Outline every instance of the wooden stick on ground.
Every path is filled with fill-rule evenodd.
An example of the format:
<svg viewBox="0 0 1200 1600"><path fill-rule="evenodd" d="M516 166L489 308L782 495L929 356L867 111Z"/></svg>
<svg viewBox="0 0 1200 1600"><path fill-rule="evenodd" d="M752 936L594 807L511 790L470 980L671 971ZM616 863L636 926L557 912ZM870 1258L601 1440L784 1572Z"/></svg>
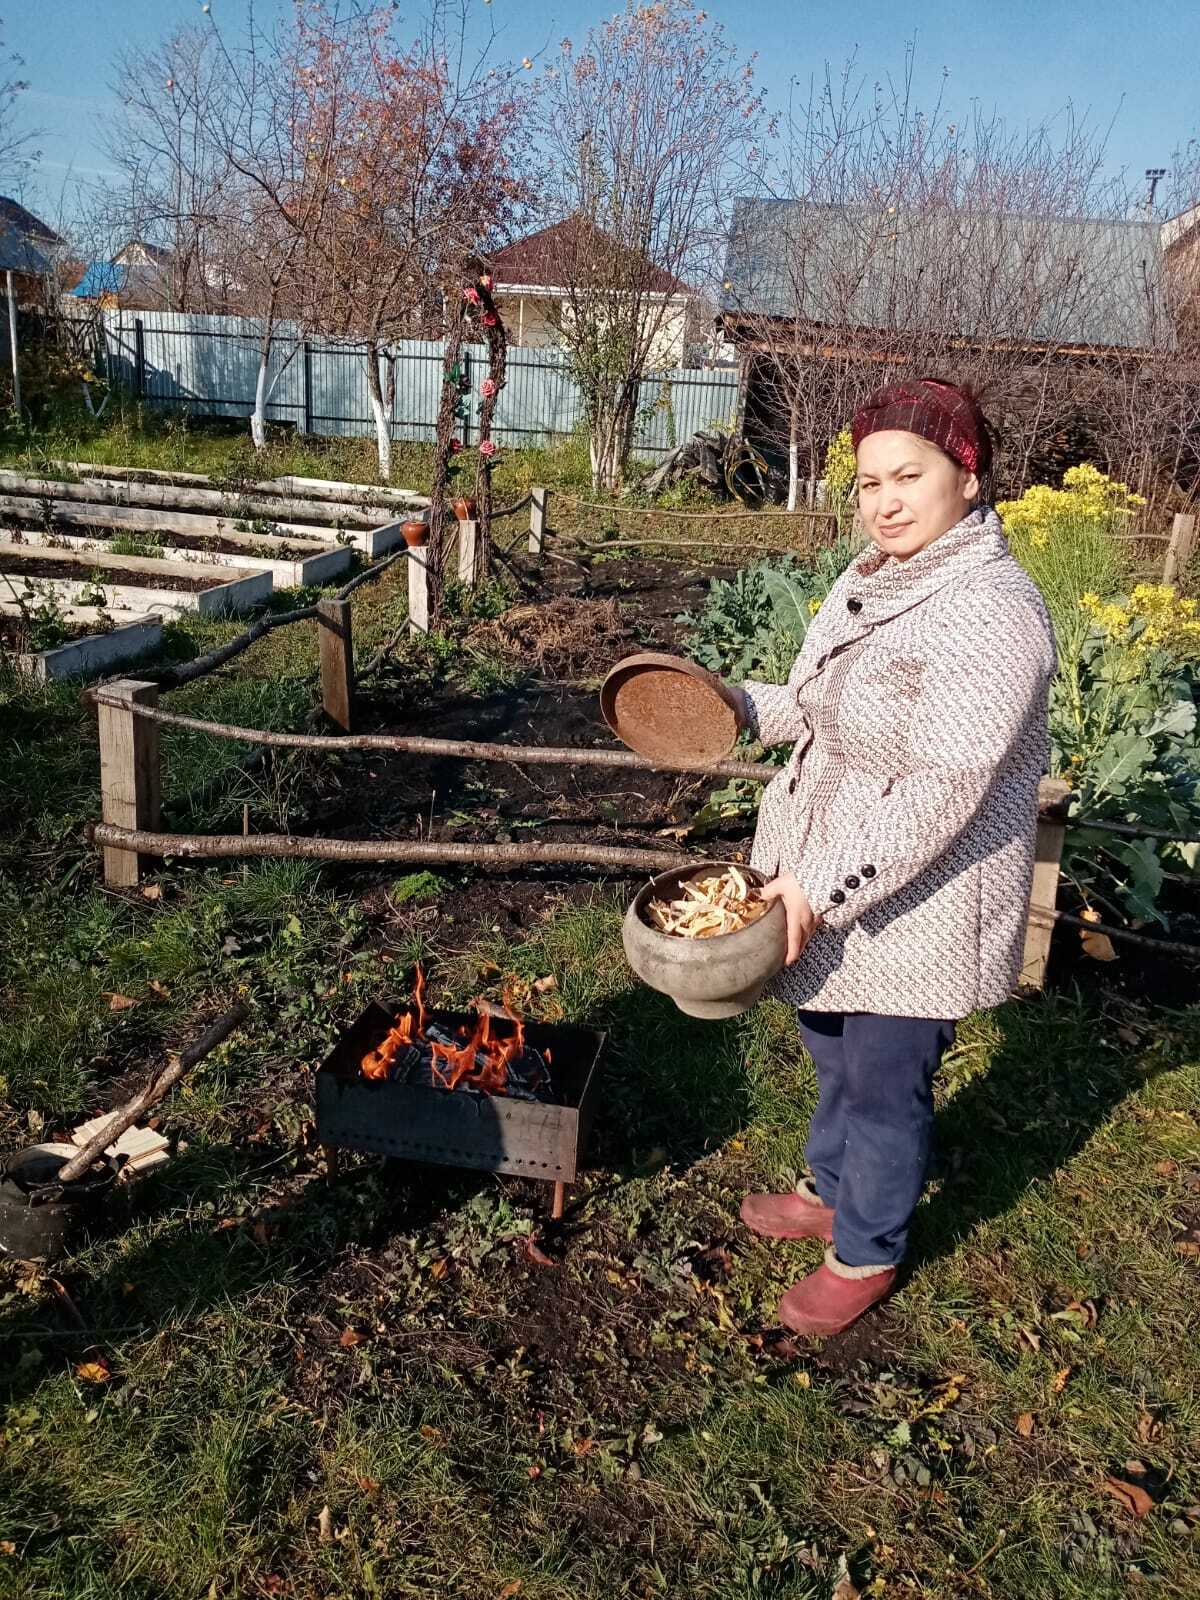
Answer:
<svg viewBox="0 0 1200 1600"><path fill-rule="evenodd" d="M449 862L488 866L510 866L579 864L626 869L631 872L660 871L687 864L693 858L683 852L569 843L514 844L425 841L359 840L263 834L206 835L138 832L100 823L91 828L90 837L97 847L130 850L182 859L262 857L356 862L365 861Z"/></svg>
<svg viewBox="0 0 1200 1600"><path fill-rule="evenodd" d="M197 1041L176 1060L158 1073L117 1112L104 1125L59 1171L58 1182L65 1184L74 1181L88 1171L94 1161L151 1106L155 1104L195 1065L227 1038L249 1016L249 1007L240 1001L206 1030Z"/></svg>

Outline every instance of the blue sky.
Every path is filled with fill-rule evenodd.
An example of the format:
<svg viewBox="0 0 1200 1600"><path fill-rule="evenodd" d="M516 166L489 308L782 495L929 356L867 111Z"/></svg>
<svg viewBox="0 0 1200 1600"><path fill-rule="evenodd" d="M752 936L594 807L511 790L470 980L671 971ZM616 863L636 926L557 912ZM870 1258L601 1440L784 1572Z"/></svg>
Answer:
<svg viewBox="0 0 1200 1600"><path fill-rule="evenodd" d="M1070 102L1099 126L1113 124L1109 142L1111 165L1139 177L1147 166L1171 166L1172 153L1200 129L1200 97L1194 90L1200 57L1200 0L991 0L860 0L782 5L776 0L711 0L707 7L747 53L758 51L761 78L777 106L785 103L792 75L804 81L857 48L860 69L872 80L903 71L905 41L916 36L918 98L931 104L944 78L947 119L963 119L976 99L1019 126L1053 116ZM31 85L22 116L43 130L41 174L29 195L53 218L69 172L89 180L103 173L102 127L113 103L109 88L114 57L123 46L151 43L180 22L201 19L201 0L0 0L6 43L22 55ZM573 0L493 0L489 15L503 34L503 54L521 57L569 35L577 42L607 11ZM212 0L212 14L233 33L247 14L249 0ZM285 0L258 0L260 17Z"/></svg>

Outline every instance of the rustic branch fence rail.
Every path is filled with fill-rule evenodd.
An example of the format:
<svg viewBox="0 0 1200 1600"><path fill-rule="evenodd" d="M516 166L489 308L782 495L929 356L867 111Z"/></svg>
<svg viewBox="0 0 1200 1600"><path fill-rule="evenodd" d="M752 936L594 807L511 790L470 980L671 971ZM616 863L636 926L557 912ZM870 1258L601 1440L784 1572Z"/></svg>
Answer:
<svg viewBox="0 0 1200 1600"><path fill-rule="evenodd" d="M90 838L103 852L106 882L123 886L136 884L149 858L287 857L331 861L454 862L484 866L591 865L638 872L663 870L688 859L687 852L582 844L482 844L447 841L360 841L273 835L192 835L161 832L160 726L173 726L262 747L334 752L365 750L523 765L586 765L767 781L781 769L764 762L654 763L625 750L527 746L390 734L354 734L353 592L405 558L409 565L410 626L429 626L422 603L426 570L423 546L398 551L358 575L329 598L275 617L263 617L234 639L194 661L159 674L156 680L121 680L84 692L96 706L100 725L102 821L90 828ZM159 690L179 687L217 670L277 627L307 620L318 624L322 711L343 732L333 735L275 732L170 713L158 707ZM1200 953L1197 947L1149 940L1108 925L1086 922L1055 910L1070 793L1065 782L1047 779L1041 785L1035 871L1022 972L1023 986L1037 988L1044 983L1053 928L1057 922L1181 953ZM535 486L528 495L492 514L504 518L530 508L529 552L546 555L548 490ZM1196 519L1177 515L1167 548L1180 572L1193 554ZM1175 839L1176 835L1134 824L1084 820L1081 825L1120 834ZM470 547L471 524L460 524L460 568ZM689 546L711 542L665 538L626 542ZM828 513L782 513L812 519Z"/></svg>

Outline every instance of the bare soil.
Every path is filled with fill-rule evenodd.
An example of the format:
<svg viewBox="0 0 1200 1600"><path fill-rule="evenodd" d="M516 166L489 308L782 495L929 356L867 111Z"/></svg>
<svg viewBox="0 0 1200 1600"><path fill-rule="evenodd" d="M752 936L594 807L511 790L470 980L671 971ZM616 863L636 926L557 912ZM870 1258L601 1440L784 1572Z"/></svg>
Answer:
<svg viewBox="0 0 1200 1600"><path fill-rule="evenodd" d="M55 538L83 537L110 542L119 536L152 545L161 537L164 545L187 550L232 555L257 555L274 560L299 560L318 552L290 544L266 546L265 539L261 548L252 548L225 538L210 538L175 532L163 532L161 536L129 530L72 524L55 526L50 531ZM22 529L9 527L6 536L14 543L22 543ZM96 559L102 559L105 552L95 551ZM163 559L170 559L163 549ZM44 545L32 548L45 549Z"/></svg>
<svg viewBox="0 0 1200 1600"><path fill-rule="evenodd" d="M230 577L221 579L195 578L169 572L149 573L137 569L125 570L113 565L86 566L69 562L20 557L4 557L3 572L7 576L37 579L62 578L80 580L91 580L100 584L118 584L131 587L160 589L188 593L206 592L239 575L231 569ZM102 553L96 552L98 562Z"/></svg>

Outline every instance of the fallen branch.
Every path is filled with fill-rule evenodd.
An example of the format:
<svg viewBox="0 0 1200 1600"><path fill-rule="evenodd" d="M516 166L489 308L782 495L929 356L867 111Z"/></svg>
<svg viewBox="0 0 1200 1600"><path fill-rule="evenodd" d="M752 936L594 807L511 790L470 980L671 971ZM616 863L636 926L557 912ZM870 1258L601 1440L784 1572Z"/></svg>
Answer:
<svg viewBox="0 0 1200 1600"><path fill-rule="evenodd" d="M87 835L94 846L183 859L260 857L361 862L395 861L499 866L560 865L570 864L622 868L637 872L669 870L692 859L685 852L563 843L537 844L497 844L427 841L365 841L263 834L191 835L124 829L111 824L90 824Z"/></svg>
<svg viewBox="0 0 1200 1600"><path fill-rule="evenodd" d="M1101 934L1161 953L1200 957L1200 946L1172 940L1153 939L1107 923L1090 921L1047 907L1032 905L1030 909L1030 920L1036 924L1039 918L1059 922L1092 933Z"/></svg>
<svg viewBox="0 0 1200 1600"><path fill-rule="evenodd" d="M736 512L719 510L691 512L679 511L656 507L622 506L614 503L588 502L555 489L553 493L555 500L579 508L619 514L652 515L681 520L743 520L748 518L787 517L794 521L805 519L837 522L836 512L808 508L802 511L764 510Z"/></svg>
<svg viewBox="0 0 1200 1600"><path fill-rule="evenodd" d="M96 1159L195 1065L227 1038L249 1016L249 1006L240 1002L211 1025L191 1047L154 1077L125 1104L59 1171L57 1182L64 1184L70 1183L85 1174Z"/></svg>
<svg viewBox="0 0 1200 1600"><path fill-rule="evenodd" d="M732 556L743 550L757 550L773 554L799 554L797 546L774 545L738 540L736 544L727 544L720 539L706 540L681 539L672 537L607 540L593 543L572 536L571 547L599 553L616 549L668 546L672 548L690 548L710 550L728 549ZM546 530L550 536L562 537L557 530Z"/></svg>
<svg viewBox="0 0 1200 1600"><path fill-rule="evenodd" d="M728 761L692 763L653 761L626 750L514 745L476 741L450 740L414 735L317 735L270 731L214 722L126 702L106 701L100 692L95 696L96 704L111 704L156 723L187 728L217 737L270 746L329 751L368 750L500 762L516 765L570 765L616 767L768 781L782 769L767 763Z"/></svg>
<svg viewBox="0 0 1200 1600"><path fill-rule="evenodd" d="M207 653L179 666L146 674L146 681L156 682L163 689L178 688L209 674L246 651L253 644L277 628L316 618L318 609L314 605L275 615L268 614L260 617L240 635ZM333 598L340 600L347 599L361 586L378 578L398 561L407 558L408 551L405 547L358 574L337 591ZM83 690L81 699L95 703L103 685Z"/></svg>
<svg viewBox="0 0 1200 1600"><path fill-rule="evenodd" d="M1123 823L1077 816L1069 819L1068 825L1072 828L1092 829L1130 837L1144 837L1182 844L1200 844L1200 835L1188 835L1175 831L1153 828L1140 824Z"/></svg>

